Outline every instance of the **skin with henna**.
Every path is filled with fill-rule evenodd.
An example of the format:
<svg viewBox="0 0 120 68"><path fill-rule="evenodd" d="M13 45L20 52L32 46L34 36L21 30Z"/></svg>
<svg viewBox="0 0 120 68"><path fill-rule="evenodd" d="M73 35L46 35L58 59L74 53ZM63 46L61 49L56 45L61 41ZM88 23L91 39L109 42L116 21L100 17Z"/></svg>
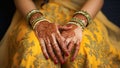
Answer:
<svg viewBox="0 0 120 68"><path fill-rule="evenodd" d="M70 54L71 52L74 48L74 53L71 59L71 61L74 61L75 57L76 57L79 50L81 39L82 41L82 28L78 26L71 24L69 24L65 26L70 27L72 28L65 30L67 29L63 29L61 32L62 36L66 39L65 42L66 45L69 52ZM67 61L68 57L64 56L64 61ZM64 26L63 25L63 27L64 27Z"/></svg>
<svg viewBox="0 0 120 68"><path fill-rule="evenodd" d="M81 26L77 26L73 24L67 24L63 26L61 26L57 24L48 22L49 21L42 21L36 25L34 30L37 38L38 38L39 41L41 45L40 44L43 53L46 59L52 58L50 59L56 64L60 62L61 64L65 63L65 57L66 59L68 55L72 55L69 53L71 52L73 48L74 50L74 54L72 56L71 60L74 61L76 56L77 56L80 46L80 45L82 38L82 30ZM31 10L37 9L33 1L31 0L14 0L17 10L25 17ZM81 9L77 9L80 10L84 10L88 12L90 14L91 18L94 18L95 16L102 6L103 2L103 0L88 0L85 4ZM79 14L74 16L75 17L85 20L86 23L87 21L86 19L85 16ZM36 15L32 15L31 19L32 18L33 20L36 16L40 16L36 14Z"/></svg>
<svg viewBox="0 0 120 68"><path fill-rule="evenodd" d="M62 56L62 52L63 52L67 55L65 56L68 56L68 52L67 47L66 47L64 42L65 38L62 37L58 29L57 24L46 22L48 21L44 21L42 22L36 26L35 31L35 32L38 37L38 38L40 41L43 53L45 56L47 60L50 56L53 61L54 59L54 63L57 64L58 63L58 59L63 65L64 61L64 60ZM57 54L57 58L56 56ZM55 52L57 53L54 53Z"/></svg>

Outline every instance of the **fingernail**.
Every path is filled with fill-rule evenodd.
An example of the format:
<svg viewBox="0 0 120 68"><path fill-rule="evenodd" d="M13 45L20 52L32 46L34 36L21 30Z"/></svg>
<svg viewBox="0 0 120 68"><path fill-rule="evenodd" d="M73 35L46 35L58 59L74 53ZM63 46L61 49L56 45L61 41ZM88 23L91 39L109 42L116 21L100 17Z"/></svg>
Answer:
<svg viewBox="0 0 120 68"><path fill-rule="evenodd" d="M55 64L58 64L58 61L54 61Z"/></svg>
<svg viewBox="0 0 120 68"><path fill-rule="evenodd" d="M72 58L71 60L73 63L74 59L74 58Z"/></svg>
<svg viewBox="0 0 120 68"><path fill-rule="evenodd" d="M69 56L69 53L66 53L66 56Z"/></svg>
<svg viewBox="0 0 120 68"><path fill-rule="evenodd" d="M48 57L44 57L46 58L47 61L48 59Z"/></svg>
<svg viewBox="0 0 120 68"><path fill-rule="evenodd" d="M66 62L62 61L61 64L64 64Z"/></svg>

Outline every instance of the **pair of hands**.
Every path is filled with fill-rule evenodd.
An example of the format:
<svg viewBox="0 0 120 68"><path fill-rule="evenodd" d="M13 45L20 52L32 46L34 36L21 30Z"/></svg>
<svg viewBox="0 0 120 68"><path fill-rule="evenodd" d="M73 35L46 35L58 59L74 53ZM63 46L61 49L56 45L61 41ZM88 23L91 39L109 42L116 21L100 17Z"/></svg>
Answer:
<svg viewBox="0 0 120 68"><path fill-rule="evenodd" d="M59 25L54 23L50 23L47 21L43 21L39 23L38 23L35 28L35 32L37 37L38 37L39 41L40 42L42 51L46 59L50 59L49 58L53 60L56 65L59 61L61 64L65 63L66 60L70 54L73 49L74 49L74 52L71 58L72 62L74 60L77 55L78 52L80 47L80 42L82 38L82 29L79 27L75 25L71 24L69 24L62 26Z"/></svg>

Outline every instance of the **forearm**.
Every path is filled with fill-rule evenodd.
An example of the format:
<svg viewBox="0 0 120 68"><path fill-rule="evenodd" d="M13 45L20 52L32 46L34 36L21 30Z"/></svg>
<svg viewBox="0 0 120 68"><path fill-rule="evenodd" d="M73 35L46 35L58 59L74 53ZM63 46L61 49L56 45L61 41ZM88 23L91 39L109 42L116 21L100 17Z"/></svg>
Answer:
<svg viewBox="0 0 120 68"><path fill-rule="evenodd" d="M88 0L82 8L81 10L85 10L86 11L90 14L91 18L94 18L98 12L101 8L103 4L103 1L105 0Z"/></svg>
<svg viewBox="0 0 120 68"><path fill-rule="evenodd" d="M96 15L98 12L100 10L103 4L103 0L89 0L83 6L80 10L83 10L81 12L78 12L73 16L75 19L79 19L79 20L73 20L79 22L80 24L81 22L79 20L84 21L82 23L84 25L84 27L87 26L90 23L90 19L93 19ZM86 12L87 12L87 16L86 16ZM82 14L82 13L85 13L85 14ZM84 11L86 11L84 12ZM81 13L81 12L83 12Z"/></svg>
<svg viewBox="0 0 120 68"><path fill-rule="evenodd" d="M25 17L27 13L34 9L36 9L36 7L33 1L31 0L14 0L14 2L18 11L20 11L21 14Z"/></svg>

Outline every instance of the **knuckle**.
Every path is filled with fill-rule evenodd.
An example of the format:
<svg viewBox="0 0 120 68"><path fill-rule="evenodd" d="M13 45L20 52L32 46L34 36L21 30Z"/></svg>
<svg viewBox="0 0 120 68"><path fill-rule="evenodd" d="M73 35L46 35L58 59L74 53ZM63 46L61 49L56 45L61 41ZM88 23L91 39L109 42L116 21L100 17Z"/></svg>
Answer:
<svg viewBox="0 0 120 68"><path fill-rule="evenodd" d="M53 45L53 48L56 49L57 47L57 45Z"/></svg>
<svg viewBox="0 0 120 68"><path fill-rule="evenodd" d="M50 44L46 47L51 48L51 45Z"/></svg>

